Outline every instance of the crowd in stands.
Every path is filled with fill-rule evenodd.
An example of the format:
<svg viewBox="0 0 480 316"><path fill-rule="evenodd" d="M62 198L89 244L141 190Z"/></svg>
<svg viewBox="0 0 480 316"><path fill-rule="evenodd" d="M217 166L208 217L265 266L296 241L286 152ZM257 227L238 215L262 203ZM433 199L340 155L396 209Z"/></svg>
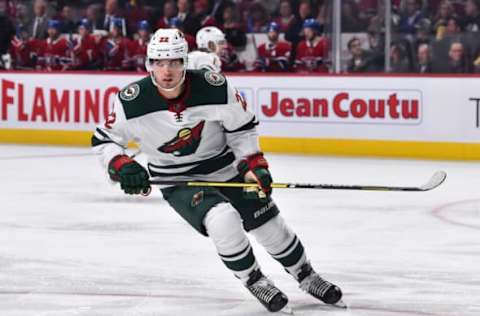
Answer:
<svg viewBox="0 0 480 316"><path fill-rule="evenodd" d="M228 43L219 54L223 71L300 72L331 72L331 44L332 0L104 0L32 0L28 1L0 0L0 68L12 69L56 71L69 70L105 70L144 71L146 45L152 32L159 28L175 27L183 31L189 44L189 50L196 50L195 34L203 27L216 26L224 32ZM480 72L480 0L391 0L392 8L390 55L390 73L467 73ZM345 72L385 72L385 14L382 0L341 0L341 23L342 37L346 37L344 49L346 53L342 69ZM251 61L239 57L252 41L256 51ZM263 34L263 42L257 42L251 34Z"/></svg>

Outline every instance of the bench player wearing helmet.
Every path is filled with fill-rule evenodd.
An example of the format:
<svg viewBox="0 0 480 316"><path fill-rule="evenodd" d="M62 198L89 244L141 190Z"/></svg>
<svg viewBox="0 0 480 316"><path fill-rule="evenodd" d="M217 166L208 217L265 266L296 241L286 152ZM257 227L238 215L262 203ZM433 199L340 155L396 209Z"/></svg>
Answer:
<svg viewBox="0 0 480 316"><path fill-rule="evenodd" d="M208 70L186 70L187 60L187 44L182 33L176 29L158 29L148 43L146 68L150 75L120 90L114 101L114 109L104 126L98 127L92 139L93 150L98 154L111 179L120 183L122 189L129 194L139 194L150 189L149 176L156 180L203 181L243 181L256 182L261 189L245 191L240 188L227 188L172 186L161 189L164 198L176 212L200 233L212 240L221 259L227 267L269 311L276 312L286 307L288 299L261 271L245 231L250 232L258 241L299 283L302 289L328 304L335 304L341 299L342 293L338 287L322 279L311 267L299 238L286 224L270 195L272 181L267 162L259 148L255 116L247 110L245 102L237 91L221 74ZM147 169L125 154L125 149L129 140L135 140L147 157L148 164Z"/></svg>
<svg viewBox="0 0 480 316"><path fill-rule="evenodd" d="M226 45L226 41L224 33L216 27L212 26L208 26L201 29L197 32L196 39L198 50L190 52L188 55L188 69L204 69L216 72L221 72L222 63L218 55Z"/></svg>

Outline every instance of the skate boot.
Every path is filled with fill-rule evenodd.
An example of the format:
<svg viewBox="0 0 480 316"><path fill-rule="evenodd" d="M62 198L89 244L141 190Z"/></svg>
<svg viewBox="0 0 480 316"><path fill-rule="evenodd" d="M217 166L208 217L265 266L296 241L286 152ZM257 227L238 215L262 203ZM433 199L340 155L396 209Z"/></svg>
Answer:
<svg viewBox="0 0 480 316"><path fill-rule="evenodd" d="M339 287L323 279L314 271L309 262L308 262L301 266L300 271L297 278L299 283L299 287L304 291L316 298L327 304L331 304L340 307L347 307L341 300L342 296L342 292Z"/></svg>
<svg viewBox="0 0 480 316"><path fill-rule="evenodd" d="M283 293L266 277L263 274L259 269L258 269L251 272L248 280L246 284L247 289L266 307L268 311L272 312L276 312L281 310L287 305L288 301L287 296Z"/></svg>

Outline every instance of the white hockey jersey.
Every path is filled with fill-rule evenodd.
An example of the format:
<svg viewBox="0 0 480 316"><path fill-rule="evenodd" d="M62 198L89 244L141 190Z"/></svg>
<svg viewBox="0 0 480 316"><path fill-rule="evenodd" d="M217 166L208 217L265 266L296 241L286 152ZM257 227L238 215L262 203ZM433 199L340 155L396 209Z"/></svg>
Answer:
<svg viewBox="0 0 480 316"><path fill-rule="evenodd" d="M201 51L193 51L188 54L188 58L187 69L196 70L204 69L209 70L216 72L221 72L221 61L219 57L214 53L209 53Z"/></svg>
<svg viewBox="0 0 480 316"><path fill-rule="evenodd" d="M100 156L101 163L106 169L113 156L124 154L128 142L134 140L139 146L141 151L147 156L149 173L153 178L158 177L159 180L197 181L228 181L238 174L236 167L238 160L259 151L258 136L255 126L258 124L254 115L246 109L246 104L237 90L230 86L223 75L210 71L193 71L187 70L184 91L177 99L164 99L153 84L149 76L131 84L119 92L115 98L113 111L108 117L104 125L97 128L92 138L93 151Z"/></svg>

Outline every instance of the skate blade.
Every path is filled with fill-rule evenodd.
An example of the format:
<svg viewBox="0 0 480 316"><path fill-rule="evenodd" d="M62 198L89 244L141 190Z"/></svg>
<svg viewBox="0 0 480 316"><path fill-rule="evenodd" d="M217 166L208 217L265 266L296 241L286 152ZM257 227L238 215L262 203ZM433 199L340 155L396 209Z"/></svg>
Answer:
<svg viewBox="0 0 480 316"><path fill-rule="evenodd" d="M288 304L284 306L279 312L283 314L290 315L295 315L293 310Z"/></svg>
<svg viewBox="0 0 480 316"><path fill-rule="evenodd" d="M342 301L344 300L339 300L337 303L333 304L330 305L333 307L339 308L343 309L347 309L349 307Z"/></svg>

